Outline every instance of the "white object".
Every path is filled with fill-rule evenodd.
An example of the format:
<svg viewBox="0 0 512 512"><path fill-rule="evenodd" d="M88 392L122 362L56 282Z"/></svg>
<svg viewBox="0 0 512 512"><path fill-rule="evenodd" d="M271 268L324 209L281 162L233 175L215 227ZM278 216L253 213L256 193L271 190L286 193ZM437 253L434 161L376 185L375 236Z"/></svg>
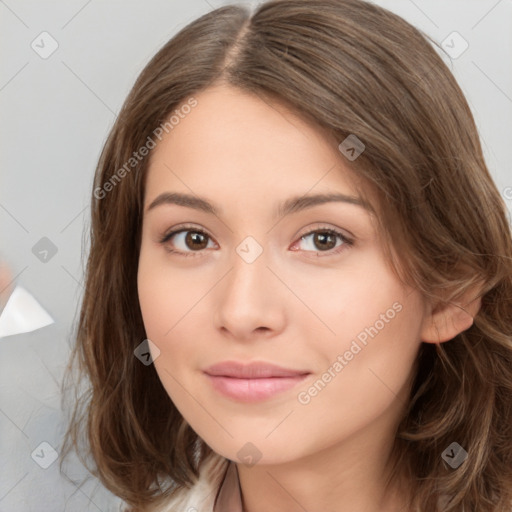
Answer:
<svg viewBox="0 0 512 512"><path fill-rule="evenodd" d="M11 294L3 310L0 315L0 338L4 337L33 331L54 323L53 319L43 308L31 294L22 287L17 286Z"/></svg>

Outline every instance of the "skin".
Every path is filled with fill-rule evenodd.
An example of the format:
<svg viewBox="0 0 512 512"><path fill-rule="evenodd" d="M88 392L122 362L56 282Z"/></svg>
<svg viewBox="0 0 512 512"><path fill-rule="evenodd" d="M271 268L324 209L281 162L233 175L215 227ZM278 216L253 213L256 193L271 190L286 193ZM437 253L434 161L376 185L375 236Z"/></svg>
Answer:
<svg viewBox="0 0 512 512"><path fill-rule="evenodd" d="M325 203L275 219L276 204L293 196L337 192L355 197L357 181L337 147L337 142L278 103L270 105L256 97L221 84L194 95L199 104L167 134L152 152L145 193L142 240L138 273L139 299L147 336L161 351L154 364L167 393L189 424L214 451L237 463L245 510L251 512L396 511L403 508L408 486L398 486L385 493L384 484L392 440L406 402L413 363L421 342L443 342L470 326L473 318L456 307L433 310L417 291L399 282L384 257L373 214L361 206L340 202ZM262 361L312 372L299 386L259 403L241 403L225 397L214 390L201 370L224 360ZM298 401L298 393L308 389L348 350L356 336L377 321L397 302L402 308L307 405ZM176 204L164 204L147 211L147 207L162 192L181 192L203 197L220 208L219 216ZM159 240L167 233L187 222L207 233L202 249L200 241L186 243L184 232L163 244ZM349 246L336 236L330 246L315 245L314 235L302 236L327 227L341 232L355 242ZM264 251L249 264L235 250L247 236L252 236ZM243 464L236 453L250 441L262 455L254 466ZM168 252L167 248L194 255L188 257Z"/></svg>
<svg viewBox="0 0 512 512"><path fill-rule="evenodd" d="M12 292L12 276L11 271L7 264L4 261L0 260L0 309L4 308Z"/></svg>

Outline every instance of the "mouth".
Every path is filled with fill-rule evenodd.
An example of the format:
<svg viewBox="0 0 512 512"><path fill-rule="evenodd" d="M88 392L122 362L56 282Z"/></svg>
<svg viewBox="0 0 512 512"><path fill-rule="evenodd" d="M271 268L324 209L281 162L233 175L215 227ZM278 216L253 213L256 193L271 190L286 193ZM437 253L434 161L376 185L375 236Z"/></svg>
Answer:
<svg viewBox="0 0 512 512"><path fill-rule="evenodd" d="M244 402L253 402L265 400L292 388L304 380L311 372L304 370L290 369L268 363L252 363L248 364L232 361L227 361L209 367L203 371L215 390L225 396L234 400Z"/></svg>

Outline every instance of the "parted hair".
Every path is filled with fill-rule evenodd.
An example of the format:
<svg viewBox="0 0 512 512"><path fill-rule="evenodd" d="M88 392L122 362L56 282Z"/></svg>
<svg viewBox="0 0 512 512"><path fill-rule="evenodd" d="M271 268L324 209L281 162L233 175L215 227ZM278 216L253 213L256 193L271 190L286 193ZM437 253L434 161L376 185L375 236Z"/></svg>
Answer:
<svg viewBox="0 0 512 512"><path fill-rule="evenodd" d="M126 164L180 105L210 86L223 82L267 101L285 104L340 144L352 133L364 144L364 150L355 161L339 156L372 193L390 261L400 279L418 289L436 308L453 302L476 288L482 304L471 327L445 343L420 343L407 408L398 428L392 452L393 477L407 473L414 490L410 510L437 512L444 495L443 511L511 512L512 508L512 243L506 206L488 171L472 112L436 42L397 15L368 1L358 0L270 0L253 9L235 4L215 9L185 26L155 54L136 80L104 144L96 170L91 201L90 242L78 321L74 327L72 351L62 390L71 404L60 466L73 450L109 490L137 510L151 510L192 485L197 479L201 465L212 452L186 422L165 391L153 366L144 366L134 355L134 350L146 337L137 294L137 275L145 181L150 158L143 158L127 169ZM441 454L455 441L469 453L467 459L456 469L447 465ZM114 184L112 178L124 165L125 171Z"/></svg>

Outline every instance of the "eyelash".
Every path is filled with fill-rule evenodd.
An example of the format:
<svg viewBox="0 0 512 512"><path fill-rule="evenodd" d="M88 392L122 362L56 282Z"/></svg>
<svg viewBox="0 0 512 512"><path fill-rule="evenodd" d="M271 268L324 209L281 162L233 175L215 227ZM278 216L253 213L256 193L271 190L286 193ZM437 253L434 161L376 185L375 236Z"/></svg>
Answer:
<svg viewBox="0 0 512 512"><path fill-rule="evenodd" d="M330 227L320 227L301 235L300 240L314 233L324 233L337 236L342 240L343 244L336 248L325 251L304 251L307 252L314 252L317 257L324 257L319 253L324 253L328 256L336 255L354 245L354 241L350 239L340 232ZM193 257L199 256L205 250L183 252L172 249L164 245L174 236L174 235L188 231L201 234L211 240L212 238L204 231L193 226L186 225L163 235L163 236L159 241L159 243L165 246L165 249L170 253L186 257L192 256Z"/></svg>

